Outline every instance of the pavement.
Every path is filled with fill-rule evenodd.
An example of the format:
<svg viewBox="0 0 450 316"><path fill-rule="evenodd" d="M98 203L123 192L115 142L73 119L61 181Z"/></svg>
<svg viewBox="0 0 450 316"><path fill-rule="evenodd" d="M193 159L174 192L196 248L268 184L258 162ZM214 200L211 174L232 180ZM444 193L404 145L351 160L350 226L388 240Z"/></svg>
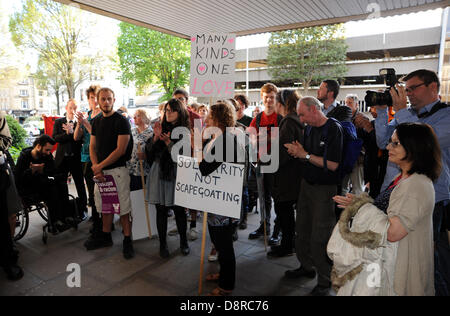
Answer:
<svg viewBox="0 0 450 316"><path fill-rule="evenodd" d="M78 230L70 230L55 236L49 234L47 246L42 243L42 229L44 222L35 211L30 214L30 227L24 238L16 244L20 252L19 263L25 274L21 281L11 282L6 279L5 274L0 272L0 296L177 296L198 296L201 252L202 219L198 219L197 226L199 237L196 241L190 242L191 252L188 256L183 256L179 249L179 236L168 236L170 257L166 259L159 258L159 242L157 238L134 241L136 256L131 260L124 260L122 253L122 238L120 222L116 222L116 229L112 234L114 243L112 247L86 252L83 244L88 237L91 223L87 221L80 224ZM232 296L304 296L311 292L318 280L302 279L292 280L284 278L285 271L299 266L296 256L272 259L267 257L263 239L255 240L248 240L248 234L259 227L260 214L250 213L248 219L248 229L239 231L239 239L234 244L236 259L236 286ZM211 263L206 260L212 245L207 232L206 239L204 274L218 271L220 265L216 262ZM207 295L217 284L204 281L202 295ZM80 268L80 284L75 283L78 279L74 278L73 262ZM169 220L168 231L175 227L175 221L172 216ZM69 189L73 192L73 183Z"/></svg>

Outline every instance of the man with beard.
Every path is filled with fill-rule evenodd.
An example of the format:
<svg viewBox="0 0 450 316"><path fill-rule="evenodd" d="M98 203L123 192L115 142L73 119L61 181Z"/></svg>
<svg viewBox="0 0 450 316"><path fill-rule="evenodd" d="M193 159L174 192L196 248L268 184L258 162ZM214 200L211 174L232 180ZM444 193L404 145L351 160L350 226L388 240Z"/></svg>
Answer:
<svg viewBox="0 0 450 316"><path fill-rule="evenodd" d="M322 111L326 116L337 107L336 99L339 93L340 87L338 82L334 80L326 80L321 83L317 95L318 100L323 103Z"/></svg>
<svg viewBox="0 0 450 316"><path fill-rule="evenodd" d="M113 110L115 99L114 92L108 88L101 88L96 96L103 115L93 121L90 145L90 156L94 177L98 183L95 189L95 202L97 210L102 210L103 232L100 234L90 237L85 244L86 250L93 250L105 247L109 247L113 245L111 234L111 227L114 217L114 213L107 210L106 198L102 196L99 190L100 183L105 182L107 177L113 180L116 190L120 217L124 235L123 248L123 254L125 259L130 259L134 257L134 251L131 239L131 230L132 232L131 220L130 176L125 162L130 159L133 146L133 141L131 135L131 129L128 120Z"/></svg>
<svg viewBox="0 0 450 316"><path fill-rule="evenodd" d="M33 147L25 148L21 153L17 161L15 169L15 179L18 191L22 199L33 201L38 200L45 202L49 210L51 223L50 227L61 232L65 230L70 226L67 223L72 215L67 213L69 203L68 196L68 188L62 175L57 174L53 157L51 153L53 147L56 143L54 139L49 136L44 134L35 140Z"/></svg>

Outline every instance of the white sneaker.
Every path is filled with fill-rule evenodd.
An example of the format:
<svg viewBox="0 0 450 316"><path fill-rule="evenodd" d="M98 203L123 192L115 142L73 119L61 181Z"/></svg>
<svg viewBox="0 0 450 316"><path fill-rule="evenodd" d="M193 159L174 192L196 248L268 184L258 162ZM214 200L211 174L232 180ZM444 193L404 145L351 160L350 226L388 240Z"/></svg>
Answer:
<svg viewBox="0 0 450 316"><path fill-rule="evenodd" d="M209 254L208 259L209 262L214 262L218 260L218 255L217 251L215 252L213 253L215 254L211 253Z"/></svg>
<svg viewBox="0 0 450 316"><path fill-rule="evenodd" d="M198 237L198 231L197 233L196 228L191 228L189 232L189 240L192 241L196 240Z"/></svg>

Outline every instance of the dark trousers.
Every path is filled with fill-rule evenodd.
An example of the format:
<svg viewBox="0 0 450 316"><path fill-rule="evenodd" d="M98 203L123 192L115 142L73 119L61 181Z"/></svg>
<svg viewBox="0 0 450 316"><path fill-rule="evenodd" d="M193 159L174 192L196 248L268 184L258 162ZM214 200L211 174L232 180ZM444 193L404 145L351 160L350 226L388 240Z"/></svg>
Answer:
<svg viewBox="0 0 450 316"><path fill-rule="evenodd" d="M261 211L261 219L260 224L263 225L264 223L264 218L266 221L267 227L270 227L271 214L272 204L272 195L273 185L274 181L273 174L263 174L264 199L265 209L265 215L263 211L262 213ZM260 172L259 168L256 172ZM275 224L277 223L276 221Z"/></svg>
<svg viewBox="0 0 450 316"><path fill-rule="evenodd" d="M434 254L435 274L435 296L450 296L450 249L448 237L445 227L444 220L449 214L450 206L450 201L446 200L435 204L435 207L433 213L433 232L435 248Z"/></svg>
<svg viewBox="0 0 450 316"><path fill-rule="evenodd" d="M318 274L318 285L328 287L331 285L330 278L332 263L328 257L326 249L333 230L336 223L335 206L332 197L337 194L337 185L311 185L303 178L297 208L296 231L296 255L302 266L307 270L311 270L315 267Z"/></svg>
<svg viewBox="0 0 450 316"><path fill-rule="evenodd" d="M275 211L277 215L277 220L279 224L282 233L281 248L288 250L293 250L293 241L295 234L295 209L296 201L288 201L286 202L275 202Z"/></svg>
<svg viewBox="0 0 450 316"><path fill-rule="evenodd" d="M86 162L82 163L82 168L83 174L88 190L89 201L89 205L91 205L92 215L95 230L96 229L98 229L98 231L102 231L102 222L100 214L97 211L95 204L94 191L95 187L95 183L93 179L94 175L92 169L92 163L90 162Z"/></svg>
<svg viewBox="0 0 450 316"><path fill-rule="evenodd" d="M6 198L6 190L0 192L0 265L5 266L13 264L14 262L12 238L9 224L7 207Z"/></svg>
<svg viewBox="0 0 450 316"><path fill-rule="evenodd" d="M230 291L234 289L235 285L236 263L232 237L233 233L233 229L232 225L222 226L214 226L208 225L210 237L218 253L218 259L220 266L219 288Z"/></svg>
<svg viewBox="0 0 450 316"><path fill-rule="evenodd" d="M58 172L62 174L67 182L68 175L69 171L74 180L78 196L80 199L80 203L82 206L81 212L87 212L87 198L85 186L84 182L82 164L79 157L75 156L71 157L65 157L61 163L58 168Z"/></svg>
<svg viewBox="0 0 450 316"><path fill-rule="evenodd" d="M176 223L178 232L180 236L180 246L187 246L187 233L186 235L187 227L187 218L186 213L184 208L177 206L168 207L158 204L154 206L156 206L157 214L156 218L157 222L157 227L160 243L160 247L167 247L167 233L168 213L169 209L173 209L175 216Z"/></svg>
<svg viewBox="0 0 450 316"><path fill-rule="evenodd" d="M67 182L63 179L57 177L53 180L46 179L43 176L40 180L30 184L32 186L23 188L20 193L21 197L31 201L44 201L49 210L49 218L52 224L59 220L59 221L64 222L67 217L73 217L74 215L70 210L69 203Z"/></svg>

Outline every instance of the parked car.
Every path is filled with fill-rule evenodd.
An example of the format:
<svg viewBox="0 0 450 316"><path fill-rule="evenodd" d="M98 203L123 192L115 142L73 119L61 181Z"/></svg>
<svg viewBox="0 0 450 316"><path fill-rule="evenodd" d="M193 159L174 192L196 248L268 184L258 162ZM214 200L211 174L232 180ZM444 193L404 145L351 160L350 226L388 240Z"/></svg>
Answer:
<svg viewBox="0 0 450 316"><path fill-rule="evenodd" d="M26 123L22 126L26 132L31 136L38 136L40 135L40 131L37 125L30 123Z"/></svg>

